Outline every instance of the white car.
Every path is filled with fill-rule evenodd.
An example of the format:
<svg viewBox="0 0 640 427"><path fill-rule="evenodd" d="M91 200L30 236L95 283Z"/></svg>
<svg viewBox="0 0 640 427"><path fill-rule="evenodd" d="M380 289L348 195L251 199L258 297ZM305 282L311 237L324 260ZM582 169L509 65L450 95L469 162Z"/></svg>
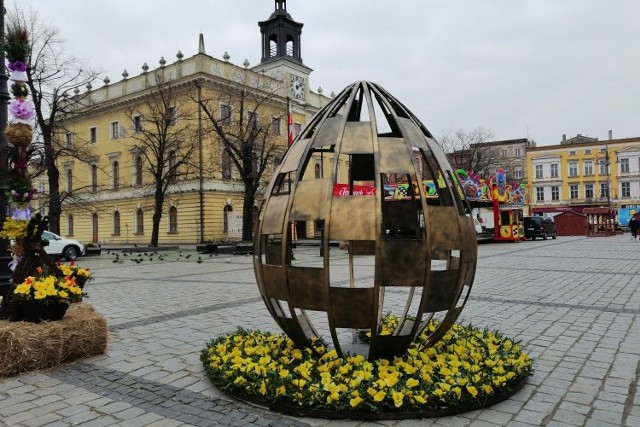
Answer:
<svg viewBox="0 0 640 427"><path fill-rule="evenodd" d="M76 240L63 238L49 231L43 231L42 237L50 243L44 247L46 253L54 257L64 257L66 260L71 261L82 255L86 254L85 246Z"/></svg>

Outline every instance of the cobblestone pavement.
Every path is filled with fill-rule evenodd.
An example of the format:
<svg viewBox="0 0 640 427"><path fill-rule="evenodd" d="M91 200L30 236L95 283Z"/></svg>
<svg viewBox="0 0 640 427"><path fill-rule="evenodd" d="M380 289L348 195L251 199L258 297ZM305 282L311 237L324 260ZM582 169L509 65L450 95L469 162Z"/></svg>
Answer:
<svg viewBox="0 0 640 427"><path fill-rule="evenodd" d="M42 371L0 380L0 425L15 426L210 426L376 426L640 426L640 394L637 389L640 372L640 241L631 241L628 235L604 238L560 237L556 240L479 245L479 263L471 295L460 322L496 329L520 340L534 359L535 373L524 388L512 398L486 409L440 419L364 422L295 418L239 403L214 388L205 376L198 355L210 339L241 327L277 331L260 298L254 278L250 256L201 257L192 250L166 252L163 261L143 255L143 262L136 263L121 255L122 263L113 263L113 253L79 260L81 265L90 266L96 279L88 285L89 302L109 320L110 341L108 354Z"/></svg>

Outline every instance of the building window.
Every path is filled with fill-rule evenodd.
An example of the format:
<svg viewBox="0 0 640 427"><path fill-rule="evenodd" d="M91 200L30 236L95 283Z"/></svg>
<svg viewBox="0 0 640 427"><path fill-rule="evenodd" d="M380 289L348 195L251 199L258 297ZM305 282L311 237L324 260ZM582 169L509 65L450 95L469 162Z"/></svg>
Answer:
<svg viewBox="0 0 640 427"><path fill-rule="evenodd" d="M502 149L501 152L501 156L504 158L508 157L507 156L507 151L506 149Z"/></svg>
<svg viewBox="0 0 640 427"><path fill-rule="evenodd" d="M141 155L137 155L135 161L135 186L139 186L143 185L143 158Z"/></svg>
<svg viewBox="0 0 640 427"><path fill-rule="evenodd" d="M620 161L620 172L623 173L629 173L630 170L629 165L629 158L621 158Z"/></svg>
<svg viewBox="0 0 640 427"><path fill-rule="evenodd" d="M144 214L142 209L138 208L136 211L136 234L144 234Z"/></svg>
<svg viewBox="0 0 640 427"><path fill-rule="evenodd" d="M576 151L574 150L570 150L569 153L570 156L574 156L576 155Z"/></svg>
<svg viewBox="0 0 640 427"><path fill-rule="evenodd" d="M543 165L536 165L535 168L535 175L536 179L542 179L543 177Z"/></svg>
<svg viewBox="0 0 640 427"><path fill-rule="evenodd" d="M519 148L515 148L514 151L515 157L520 157L521 155L521 149Z"/></svg>
<svg viewBox="0 0 640 427"><path fill-rule="evenodd" d="M631 194L630 182L622 182L621 185L621 197L624 198L630 198Z"/></svg>
<svg viewBox="0 0 640 427"><path fill-rule="evenodd" d="M90 143L96 143L97 141L97 129L96 127L92 127L90 128L90 132L89 139Z"/></svg>
<svg viewBox="0 0 640 427"><path fill-rule="evenodd" d="M65 142L66 148L70 149L71 148L73 147L73 133L70 132L66 132L65 135Z"/></svg>
<svg viewBox="0 0 640 427"><path fill-rule="evenodd" d="M178 232L177 227L178 229L178 216L177 209L174 205L169 208L169 216L168 214L169 220L169 233L176 233Z"/></svg>
<svg viewBox="0 0 640 427"><path fill-rule="evenodd" d="M609 191L608 184L606 183L601 183L600 186L600 197L603 198L608 198L609 196Z"/></svg>
<svg viewBox="0 0 640 427"><path fill-rule="evenodd" d="M142 131L143 129L142 121L142 117L141 115L137 115L133 117L133 129L134 133L137 133Z"/></svg>
<svg viewBox="0 0 640 427"><path fill-rule="evenodd" d="M540 202L544 201L544 188L542 187L536 187L536 201Z"/></svg>
<svg viewBox="0 0 640 427"><path fill-rule="evenodd" d="M569 175L570 177L574 177L578 176L578 163L574 161L570 162L569 163Z"/></svg>
<svg viewBox="0 0 640 427"><path fill-rule="evenodd" d="M273 117L272 120L272 133L275 135L281 135L281 121L279 117Z"/></svg>
<svg viewBox="0 0 640 427"><path fill-rule="evenodd" d="M593 162L589 160L584 162L584 175L589 176L593 175Z"/></svg>
<svg viewBox="0 0 640 427"><path fill-rule="evenodd" d="M514 171L514 178L518 179L522 179L524 175L523 173L523 169L520 167L516 167Z"/></svg>
<svg viewBox="0 0 640 427"><path fill-rule="evenodd" d="M71 169L68 169L67 172L67 192L70 193L73 191L73 173Z"/></svg>
<svg viewBox="0 0 640 427"><path fill-rule="evenodd" d="M177 118L177 111L175 106L172 106L168 107L165 113L165 119L167 126L172 126L176 124Z"/></svg>
<svg viewBox="0 0 640 427"><path fill-rule="evenodd" d="M608 170L609 170L607 162L605 160L601 160L599 164L599 174L602 175L608 175Z"/></svg>
<svg viewBox="0 0 640 427"><path fill-rule="evenodd" d="M556 163L550 165L551 177L554 178L558 178L558 164L554 164Z"/></svg>
<svg viewBox="0 0 640 427"><path fill-rule="evenodd" d="M232 175L232 163L231 158L227 150L223 148L221 162L221 167L222 179L228 180L231 179Z"/></svg>
<svg viewBox="0 0 640 427"><path fill-rule="evenodd" d="M227 233L229 232L229 228L228 217L231 212L233 212L233 207L230 205L226 205L223 210L223 233Z"/></svg>
<svg viewBox="0 0 640 427"><path fill-rule="evenodd" d="M112 179L113 177L112 188L115 190L119 189L119 162L115 160L112 164Z"/></svg>
<svg viewBox="0 0 640 427"><path fill-rule="evenodd" d="M552 186L551 189L551 198L553 201L557 201L560 199L560 195L559 188L558 186Z"/></svg>
<svg viewBox="0 0 640 427"><path fill-rule="evenodd" d="M115 236L119 236L121 232L120 219L120 215L119 211L115 211L113 214L113 235Z"/></svg>
<svg viewBox="0 0 640 427"><path fill-rule="evenodd" d="M110 123L111 137L111 139L118 139L120 136L120 129L119 122L117 121Z"/></svg>
<svg viewBox="0 0 640 427"><path fill-rule="evenodd" d="M223 125L230 125L232 121L232 110L230 105L222 104L220 107L220 124Z"/></svg>
<svg viewBox="0 0 640 427"><path fill-rule="evenodd" d="M590 199L592 199L594 196L594 189L593 184L585 184L585 198Z"/></svg>
<svg viewBox="0 0 640 427"><path fill-rule="evenodd" d="M591 154L591 149L585 149L584 152L585 155Z"/></svg>
<svg viewBox="0 0 640 427"><path fill-rule="evenodd" d="M293 132L294 138L298 136L301 132L302 128L302 125L299 123L294 123L293 126Z"/></svg>
<svg viewBox="0 0 640 427"><path fill-rule="evenodd" d="M257 129L258 125L258 121L257 114L255 111L251 111L247 112L247 125L249 130L253 130Z"/></svg>
<svg viewBox="0 0 640 427"><path fill-rule="evenodd" d="M67 218L67 235L69 236L73 236L74 234L74 219L73 215L69 214Z"/></svg>
<svg viewBox="0 0 640 427"><path fill-rule="evenodd" d="M571 185L570 186L570 198L573 199L578 199L579 197L579 191L578 186L577 184L573 184Z"/></svg>
<svg viewBox="0 0 640 427"><path fill-rule="evenodd" d="M91 191L93 192L97 192L98 186L98 179L97 175L98 173L98 169L96 165L92 163L91 168Z"/></svg>
<svg viewBox="0 0 640 427"><path fill-rule="evenodd" d="M177 181L177 177L176 156L176 152L172 150L172 151L169 152L168 157L168 168L167 173L168 183L171 184L175 184Z"/></svg>

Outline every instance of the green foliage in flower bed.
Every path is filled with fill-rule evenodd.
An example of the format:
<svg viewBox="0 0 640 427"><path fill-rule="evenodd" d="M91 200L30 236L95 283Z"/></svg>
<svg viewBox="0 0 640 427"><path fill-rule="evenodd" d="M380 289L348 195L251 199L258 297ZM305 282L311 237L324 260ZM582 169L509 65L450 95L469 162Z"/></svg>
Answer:
<svg viewBox="0 0 640 427"><path fill-rule="evenodd" d="M469 326L454 325L440 342L430 348L424 347L427 337L424 333L409 349L403 357L392 360L367 361L362 355L347 355L340 359L335 350L329 350L319 341L314 342L314 350L297 348L285 335L240 329L234 333L212 340L201 354L201 358L208 376L217 387L238 397L261 401L270 405L290 406L346 412L423 412L458 406L478 407L483 402L517 388L532 372L532 360L513 340L493 331L479 329ZM436 325L432 323L428 329L433 330Z"/></svg>

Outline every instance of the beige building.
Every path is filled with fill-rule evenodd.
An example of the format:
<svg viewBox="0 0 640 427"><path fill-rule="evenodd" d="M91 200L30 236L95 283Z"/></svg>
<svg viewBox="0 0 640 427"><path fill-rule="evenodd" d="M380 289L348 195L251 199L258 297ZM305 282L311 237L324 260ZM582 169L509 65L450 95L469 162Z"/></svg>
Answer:
<svg viewBox="0 0 640 427"><path fill-rule="evenodd" d="M180 159L184 161L168 184L159 231L159 244L195 243L205 240L238 240L240 236L244 187L237 169L223 148L218 134L210 129L211 124L197 100L206 101L214 120L227 131L241 123L248 123L250 128L268 129L269 138L279 141L281 153L274 158L276 163L286 149L288 140L287 101L291 100L292 132L296 135L313 115L330 101L320 91L310 91L309 76L312 70L302 63L300 40L302 24L295 22L287 12L285 1L276 1L276 9L266 21L260 22L262 57L259 65L251 67L248 61L239 66L230 62L227 54L221 59L207 55L201 35L198 53L186 59L179 51L173 64L160 59L158 68L152 69L145 63L140 74L131 77L125 70L119 82L106 81L98 90L88 87L81 114L64 124L58 135L65 144L77 151L77 156L60 159L61 189L71 196L64 201L60 227L62 234L84 242L149 245L154 207L154 176L143 166L150 150L140 148L140 138L153 124L143 118L152 114L158 99L170 86L172 99L165 118L172 125L164 139L172 138L162 157L168 165ZM270 176L268 167L254 209L257 213L263 190ZM299 233L314 233L313 224L304 224ZM319 163L315 170L332 166Z"/></svg>
<svg viewBox="0 0 640 427"><path fill-rule="evenodd" d="M632 138L614 139L611 130L608 139L601 140L579 136L567 139L564 135L562 142L556 145L532 148L527 151L527 174L531 191L531 213L536 214L547 214L551 215L571 210L581 213L585 208L600 207L609 207L618 211L630 209L634 212L640 212L640 137ZM624 215L620 213L619 222L626 226Z"/></svg>

